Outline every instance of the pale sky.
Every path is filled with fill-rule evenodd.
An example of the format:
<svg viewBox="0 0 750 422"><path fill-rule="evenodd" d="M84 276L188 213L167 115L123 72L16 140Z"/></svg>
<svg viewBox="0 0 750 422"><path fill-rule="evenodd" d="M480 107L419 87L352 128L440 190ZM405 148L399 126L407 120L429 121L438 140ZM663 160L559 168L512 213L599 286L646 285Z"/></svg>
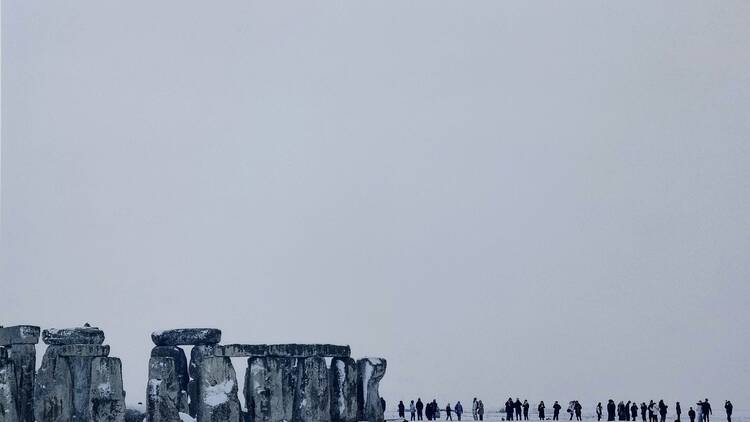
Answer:
<svg viewBox="0 0 750 422"><path fill-rule="evenodd" d="M2 5L2 197L0 323L64 327L89 322L104 328L114 356L122 357L129 402L144 400L151 330L194 326L221 327L225 343L330 342L351 345L354 357L381 356L389 360L380 393L391 403L418 397L468 404L475 395L494 405L509 396L541 400L649 400L732 399L737 407L750 407L750 59L750 1L441 2L59 1L3 0Z"/></svg>

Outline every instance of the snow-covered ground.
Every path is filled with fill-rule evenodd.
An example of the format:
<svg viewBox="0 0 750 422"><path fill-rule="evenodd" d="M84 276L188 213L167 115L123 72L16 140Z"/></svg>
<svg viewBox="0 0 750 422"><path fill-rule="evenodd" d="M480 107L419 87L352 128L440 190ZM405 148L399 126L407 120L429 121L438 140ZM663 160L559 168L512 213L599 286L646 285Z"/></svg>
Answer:
<svg viewBox="0 0 750 422"><path fill-rule="evenodd" d="M732 422L750 422L750 409L739 409L735 407L732 417ZM709 422L727 422L722 401L720 409L715 410ZM494 412L485 412L484 421L498 422L504 419L506 413ZM583 419L584 422L596 422L596 417L593 411L588 412L584 408ZM386 420L399 420L397 411L388 409L385 414ZM469 412L463 414L462 421L474 422L470 410L471 402L469 402ZM562 411L560 419L561 422L569 422L568 415ZM676 416L671 413L667 415L667 422L674 422ZM689 418L687 418L686 411L683 411L682 422L689 422ZM445 421L445 412L441 410L441 417L437 422ZM532 418L530 414L529 422L538 422L538 417ZM410 416L407 409L406 417L408 421ZM452 421L458 421L454 413ZM642 421L639 417L637 422ZM424 422L428 421L425 417ZM605 421L606 417L601 420Z"/></svg>

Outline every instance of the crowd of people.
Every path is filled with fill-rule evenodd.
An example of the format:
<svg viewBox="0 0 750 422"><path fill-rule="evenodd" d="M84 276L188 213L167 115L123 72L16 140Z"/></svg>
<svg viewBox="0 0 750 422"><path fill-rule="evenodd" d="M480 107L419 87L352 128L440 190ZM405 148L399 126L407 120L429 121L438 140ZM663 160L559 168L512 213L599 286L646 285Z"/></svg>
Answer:
<svg viewBox="0 0 750 422"><path fill-rule="evenodd" d="M626 421L635 422L640 414L641 422L666 422L669 407L663 400L638 403L636 401L620 402L616 404L611 398L604 407L600 401L595 408L595 414L597 421L601 421L605 414L608 422L617 421ZM440 420L442 410L445 415L445 420L453 420L454 415L460 422L465 409L459 400L453 407L449 402L445 407L440 407L435 399L425 405L419 397L416 402L412 399L408 407L400 400L397 407L399 418L406 420L407 410L411 421L421 421L425 418L430 421L435 420ZM508 398L500 412L504 414L503 421L529 421L530 403L526 400ZM687 414L690 422L709 422L712 411L709 399L698 401L694 407L690 406ZM562 407L557 400L552 406L552 414L551 419L547 415L544 401L540 401L537 407L538 420L559 420ZM583 407L579 401L575 400L569 402L567 412L570 420L581 421ZM483 402L475 397L472 402L472 416L475 421L484 421L485 410ZM731 422L733 407L732 403L728 400L724 404L727 422ZM680 402L676 402L674 409L676 416L675 422L681 422L682 410Z"/></svg>

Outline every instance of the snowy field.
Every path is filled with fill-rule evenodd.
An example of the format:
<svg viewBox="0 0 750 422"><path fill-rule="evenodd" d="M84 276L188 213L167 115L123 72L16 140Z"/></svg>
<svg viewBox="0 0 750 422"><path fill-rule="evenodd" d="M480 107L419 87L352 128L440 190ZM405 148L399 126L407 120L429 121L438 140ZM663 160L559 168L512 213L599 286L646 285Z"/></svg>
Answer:
<svg viewBox="0 0 750 422"><path fill-rule="evenodd" d="M750 409L738 409L736 403L732 418L732 422L750 422ZM715 410L709 422L726 422L726 416L723 407L723 400L720 409ZM506 413L495 412L485 412L484 421L498 422L504 419ZM591 413L584 408L583 419L584 422L596 422L596 417L592 409ZM397 411L388 409L385 414L386 420L399 420ZM470 411L462 416L462 421L467 421L474 422ZM562 411L560 419L561 422L568 422L568 415ZM667 422L674 422L675 415L667 414ZM689 422L689 418L687 418L685 409L682 416L682 422ZM435 422L445 421L445 412L441 411L441 418ZM529 422L533 422L538 421L538 417L532 418L530 414ZM407 409L406 418L409 419L409 413ZM452 420L457 421L455 413ZM469 409L472 403L469 400ZM606 416L601 420L606 421ZM637 422L642 421L639 417ZM427 421L425 417L424 421Z"/></svg>

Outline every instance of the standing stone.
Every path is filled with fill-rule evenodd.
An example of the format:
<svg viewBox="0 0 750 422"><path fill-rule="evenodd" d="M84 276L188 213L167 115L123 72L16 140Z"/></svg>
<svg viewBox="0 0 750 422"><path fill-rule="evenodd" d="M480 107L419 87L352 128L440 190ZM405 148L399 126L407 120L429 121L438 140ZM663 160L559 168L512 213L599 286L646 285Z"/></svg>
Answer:
<svg viewBox="0 0 750 422"><path fill-rule="evenodd" d="M7 346L13 344L37 344L39 340L40 326L20 325L19 326L5 327L0 327L0 346Z"/></svg>
<svg viewBox="0 0 750 422"><path fill-rule="evenodd" d="M0 356L0 422L19 422L16 403L17 394L16 379L14 366L13 362L5 356ZM5 355L5 349L0 348L3 355Z"/></svg>
<svg viewBox="0 0 750 422"><path fill-rule="evenodd" d="M293 420L294 414L294 407L298 376L298 362L297 358L275 357L253 357L248 359L248 367L246 379L245 396L249 414L254 422L276 422Z"/></svg>
<svg viewBox="0 0 750 422"><path fill-rule="evenodd" d="M365 358L357 361L358 384L357 391L359 412L359 421L380 422L384 421L384 414L381 403L379 393L379 383L385 373L387 364L385 359L381 358Z"/></svg>
<svg viewBox="0 0 750 422"><path fill-rule="evenodd" d="M69 422L73 414L73 384L69 366L66 359L57 356L57 346L49 346L43 357L42 363L35 380L34 389L34 405L36 422Z"/></svg>
<svg viewBox="0 0 750 422"><path fill-rule="evenodd" d="M293 420L303 422L329 422L331 417L330 410L330 401L329 372L324 358L320 357L309 357L301 360L301 372L298 393L296 399L298 416Z"/></svg>
<svg viewBox="0 0 750 422"><path fill-rule="evenodd" d="M199 399L200 372L199 368L204 358L214 356L215 345L195 345L191 351L191 359L188 369L189 375L191 378L188 384L189 408L190 415L194 418L198 415L197 414Z"/></svg>
<svg viewBox="0 0 750 422"><path fill-rule="evenodd" d="M24 344L13 344L9 346L9 357L14 363L16 381L17 393L16 405L18 418L20 422L34 422L34 403L33 399L35 372L36 366L36 355L35 344L26 343ZM36 332L38 339L38 330Z"/></svg>
<svg viewBox="0 0 750 422"><path fill-rule="evenodd" d="M72 420L75 422L90 422L90 408L89 404L90 400L91 374L93 357L81 356L72 356L64 357L60 356L59 359L67 360L70 370L73 389L73 416Z"/></svg>
<svg viewBox="0 0 750 422"><path fill-rule="evenodd" d="M197 369L199 374L198 381L198 395L197 422L240 422L240 404L238 396L238 388L235 371L228 357L210 357L206 356L201 361Z"/></svg>
<svg viewBox="0 0 750 422"><path fill-rule="evenodd" d="M149 363L149 377L147 389L147 422L176 422L180 420L178 404L180 393L175 367L175 359L171 357L160 357L151 357Z"/></svg>
<svg viewBox="0 0 750 422"><path fill-rule="evenodd" d="M95 357L91 364L91 371L90 398L89 413L91 422L124 422L125 408L125 400L122 382L122 373L121 362L119 358L107 357Z"/></svg>
<svg viewBox="0 0 750 422"><path fill-rule="evenodd" d="M188 371L188 364L185 352L182 348L175 346L157 346L152 349L151 354L152 357L171 357L174 361L174 372L178 386L178 396L177 405L179 412L189 414L188 403L188 386L190 379Z"/></svg>
<svg viewBox="0 0 750 422"><path fill-rule="evenodd" d="M330 384L331 394L331 418L332 422L356 422L358 418L357 381L357 363L351 358L334 358L331 362L330 374L331 386Z"/></svg>

